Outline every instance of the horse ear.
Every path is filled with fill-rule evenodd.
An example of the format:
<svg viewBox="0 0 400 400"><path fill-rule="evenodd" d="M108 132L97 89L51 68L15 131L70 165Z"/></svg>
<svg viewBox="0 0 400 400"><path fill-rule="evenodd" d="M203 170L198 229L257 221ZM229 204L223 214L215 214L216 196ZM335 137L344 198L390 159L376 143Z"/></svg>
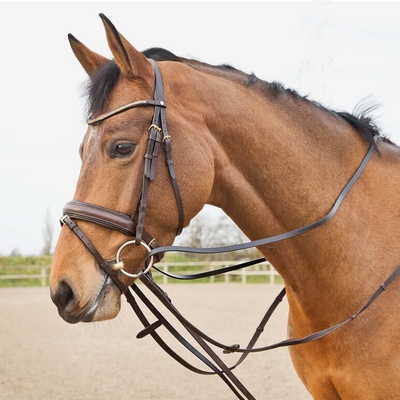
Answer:
<svg viewBox="0 0 400 400"><path fill-rule="evenodd" d="M103 14L99 14L103 22L106 32L108 43L114 57L116 63L120 69L123 75L131 79L135 77L140 77L151 84L153 81L153 68L151 64L143 54L135 49L116 29L109 19Z"/></svg>
<svg viewBox="0 0 400 400"><path fill-rule="evenodd" d="M82 66L89 75L90 76L102 65L109 61L108 59L92 51L88 48L71 34L69 34L68 37L71 47L75 55Z"/></svg>

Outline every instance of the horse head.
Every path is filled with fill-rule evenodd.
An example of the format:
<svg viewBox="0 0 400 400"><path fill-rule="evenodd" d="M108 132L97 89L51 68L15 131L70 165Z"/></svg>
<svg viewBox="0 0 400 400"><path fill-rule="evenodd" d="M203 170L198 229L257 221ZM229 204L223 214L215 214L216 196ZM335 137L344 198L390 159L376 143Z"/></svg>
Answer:
<svg viewBox="0 0 400 400"><path fill-rule="evenodd" d="M206 139L207 127L201 118L193 116L189 106L194 103L195 94L185 91L183 83L193 70L181 63L164 62L159 65L165 80L165 100L155 99L155 85L157 65L136 49L122 36L105 16L101 15L110 49L114 58L110 60L91 50L70 34L69 39L73 52L89 76L88 91L88 107L89 115L88 128L80 147L82 165L73 202L67 204L65 213L69 213L74 206L90 208L91 213L104 212L109 216L122 216L127 225L132 221L133 230L114 229L106 224L97 224L95 218L81 218L77 223L80 229L109 265L115 263L116 257L123 262L126 274L118 273L118 279L127 287L138 273L146 268L146 256L152 241L165 246L173 243L176 235L203 206L211 195L213 184L213 161L210 141ZM74 233L64 225L58 240L51 269L51 294L61 316L68 322L95 321L113 318L119 313L121 288L116 285ZM165 101L168 106L168 126L170 130L166 132ZM154 123L156 108L159 113L160 127ZM155 148L165 147L165 151L156 152ZM180 155L172 159L171 142L174 154ZM128 242L133 246L124 246Z"/></svg>

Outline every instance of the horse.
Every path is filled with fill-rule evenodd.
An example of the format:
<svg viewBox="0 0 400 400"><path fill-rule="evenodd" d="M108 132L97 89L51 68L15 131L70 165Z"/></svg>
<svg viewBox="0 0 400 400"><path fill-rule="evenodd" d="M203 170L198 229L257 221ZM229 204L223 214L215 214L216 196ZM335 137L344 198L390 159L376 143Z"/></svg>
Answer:
<svg viewBox="0 0 400 400"><path fill-rule="evenodd" d="M76 208L87 206L92 218L81 218L76 224L69 216L60 232L52 263L50 281L51 296L61 317L69 323L100 321L114 318L119 313L121 294L148 266L148 256L154 240L162 248L173 243L176 236L207 203L221 208L252 241L292 231L322 218L329 210L370 149L369 161L330 221L302 234L258 246L259 250L274 266L283 278L289 306L287 338L302 337L339 323L355 313L380 286L384 293L357 318L328 336L315 341L290 348L290 355L297 374L314 399L397 399L400 394L400 320L395 316L399 313L400 283L394 276L390 286L382 284L400 261L400 149L382 134L367 113L354 114L333 111L277 83L265 81L226 65L213 66L196 60L180 57L164 49L155 48L142 52L135 49L105 16L101 14L113 60L91 50L70 34L69 39L73 52L88 75L88 128L80 148L82 164L74 199ZM157 69L164 83L165 98L153 98ZM124 266L112 280L103 268L118 259ZM112 228L122 225L122 215L128 216L124 223L135 223L134 232ZM104 210L108 210L110 224L94 224ZM153 149L168 146L167 152L158 154ZM153 147L148 151L150 135ZM66 210L73 215L72 204Z"/></svg>

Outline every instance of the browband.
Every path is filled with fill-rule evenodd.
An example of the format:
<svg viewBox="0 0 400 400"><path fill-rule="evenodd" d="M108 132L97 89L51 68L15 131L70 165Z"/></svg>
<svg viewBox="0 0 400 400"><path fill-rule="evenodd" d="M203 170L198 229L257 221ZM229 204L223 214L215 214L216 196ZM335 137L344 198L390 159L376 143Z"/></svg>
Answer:
<svg viewBox="0 0 400 400"><path fill-rule="evenodd" d="M92 125L105 120L115 115L125 111L132 108L147 106L153 106L166 107L165 101L161 100L138 100L140 101L135 101L121 106L99 116L95 118L86 120L88 125Z"/></svg>

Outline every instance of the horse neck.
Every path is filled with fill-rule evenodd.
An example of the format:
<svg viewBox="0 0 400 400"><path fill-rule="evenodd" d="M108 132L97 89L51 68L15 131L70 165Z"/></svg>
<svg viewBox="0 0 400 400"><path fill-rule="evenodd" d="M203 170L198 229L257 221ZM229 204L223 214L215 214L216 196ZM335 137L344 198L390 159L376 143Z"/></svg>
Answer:
<svg viewBox="0 0 400 400"><path fill-rule="evenodd" d="M356 170L367 150L369 144L341 117L307 101L285 92L278 95L267 94L239 85L233 85L232 92L213 83L214 95L208 103L207 124L211 133L209 140L214 151L215 175L214 188L209 202L223 209L252 240L281 233L306 225L319 219L329 212L338 195ZM380 201L373 194L378 188L368 189L365 183L370 177L378 185L379 177L370 166L342 205L338 214L326 225L310 233L260 249L282 275L287 285L302 296L307 297L311 286L315 293L331 287L341 273L343 283L348 276L347 285L356 285L351 275L358 274L359 281L363 282L363 275L371 274L367 266L374 266L370 259L377 250L370 242L366 250L364 245L370 238L375 218L365 221L365 215L375 215L369 211ZM371 197L366 201L360 199L360 194ZM327 297L332 289L326 290Z"/></svg>

